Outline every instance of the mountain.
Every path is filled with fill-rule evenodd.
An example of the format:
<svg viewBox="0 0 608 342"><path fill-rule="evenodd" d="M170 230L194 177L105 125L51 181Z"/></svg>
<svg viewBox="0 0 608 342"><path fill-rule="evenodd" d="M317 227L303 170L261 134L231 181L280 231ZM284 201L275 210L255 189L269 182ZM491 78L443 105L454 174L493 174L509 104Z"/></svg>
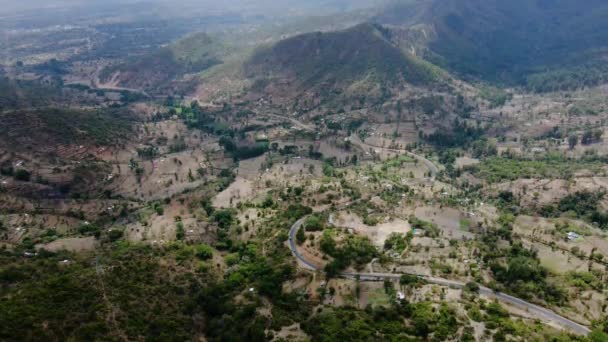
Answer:
<svg viewBox="0 0 608 342"><path fill-rule="evenodd" d="M379 25L362 24L345 30L325 33L319 32L303 34L281 41L272 46L257 51L245 64L245 72L248 77L257 81L258 90L265 90L283 97L295 97L304 94L316 94L323 97L339 94L349 97L374 95L381 96L393 87L405 84L421 86L433 84L439 80L441 72L427 63L405 53L387 39L385 29Z"/></svg>
<svg viewBox="0 0 608 342"><path fill-rule="evenodd" d="M199 73L221 63L225 52L225 47L205 33L199 33L187 37L177 42L148 55L140 56L123 63L105 68L100 75L102 86L107 85L146 90L154 92L167 88L172 82L181 80L185 75Z"/></svg>
<svg viewBox="0 0 608 342"><path fill-rule="evenodd" d="M600 0L593 0L582 2L574 0L513 0L509 1L491 0L407 0L387 8L375 18L375 22L403 29L424 30L427 38L425 50L422 54L425 59L462 75L493 81L527 85L538 90L550 90L596 84L607 80L608 68L605 67L608 48L608 3Z"/></svg>

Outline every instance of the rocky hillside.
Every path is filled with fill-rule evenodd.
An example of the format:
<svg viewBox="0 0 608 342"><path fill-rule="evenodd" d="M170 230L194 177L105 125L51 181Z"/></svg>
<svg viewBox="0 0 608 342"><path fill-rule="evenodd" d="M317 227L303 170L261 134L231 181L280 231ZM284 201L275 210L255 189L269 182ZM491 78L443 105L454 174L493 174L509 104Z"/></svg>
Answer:
<svg viewBox="0 0 608 342"><path fill-rule="evenodd" d="M106 68L101 72L100 81L103 85L145 90L151 92L157 92L162 89L166 89L170 83L182 80L185 75L199 73L215 65L222 63L222 57L225 51L223 45L203 33L193 35L161 49L154 53L128 61L124 63Z"/></svg>
<svg viewBox="0 0 608 342"><path fill-rule="evenodd" d="M362 24L346 30L326 33L317 32L300 35L279 42L271 47L259 49L245 65L245 71L248 77L256 80L257 91L266 91L284 97L295 97L304 94L315 94L325 98L331 95L343 95L347 97L368 96L385 96L395 87L406 84L420 86L426 86L436 83L441 77L441 72L430 65L404 52L388 40L384 28L378 25Z"/></svg>
<svg viewBox="0 0 608 342"><path fill-rule="evenodd" d="M608 69L605 65L608 37L608 2L597 0L583 2L572 0L518 0L510 1L488 0L419 0L415 1L404 1L383 11L374 20L401 30L405 28L424 33L427 48L422 54L428 61L465 76L471 76L492 81L525 84L536 90L549 90L571 88L598 84L607 80Z"/></svg>

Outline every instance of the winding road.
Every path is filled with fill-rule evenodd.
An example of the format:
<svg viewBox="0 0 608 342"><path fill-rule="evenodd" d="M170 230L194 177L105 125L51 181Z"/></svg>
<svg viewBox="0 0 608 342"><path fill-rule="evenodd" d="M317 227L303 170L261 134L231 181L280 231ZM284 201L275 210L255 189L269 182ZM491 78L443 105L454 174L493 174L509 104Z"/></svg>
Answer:
<svg viewBox="0 0 608 342"><path fill-rule="evenodd" d="M587 327L562 316L548 309L528 302L519 298L500 292L498 292L480 285L479 294L495 298L504 303L517 307L526 311L533 317L537 318L546 322L552 322L565 329L577 334L586 335L592 331ZM376 146L365 143L358 136L354 135L350 137L352 143L364 149L383 150L383 151L404 153L412 157L425 164L429 170L431 182L435 180L439 171L437 166L433 162L426 158L404 149L395 149ZM295 222L291 227L289 233L289 247L292 253L302 268L315 272L324 271L308 260L298 251L296 243L296 234L302 226L306 218L304 217ZM342 272L341 277L371 281L379 281L387 279L397 280L406 273L362 273ZM460 289L464 288L467 283L441 278L433 277L417 274L410 274L418 277L430 283ZM308 128L308 126L303 124L296 119L283 117L293 122Z"/></svg>
<svg viewBox="0 0 608 342"><path fill-rule="evenodd" d="M350 137L351 143L355 144L363 149L382 150L388 152L395 152L404 153L413 158L425 164L425 166L429 169L430 175L431 180L435 180L439 171L438 167L434 163L428 159L424 157L411 152L405 149L400 149L388 148L371 145L362 141L358 136L354 135Z"/></svg>
<svg viewBox="0 0 608 342"><path fill-rule="evenodd" d="M561 327L581 335L586 335L591 331L587 327L561 316L550 310L528 302L513 296L500 292L496 292L484 286L480 286L479 293L486 296L495 298L504 303L512 305L525 310L533 317L546 321L554 322ZM298 231L302 226L306 218L306 216L293 224L290 229L289 234L289 247L293 255L298 261L301 266L306 269L317 272L322 270L304 257L297 249L296 240L296 235ZM359 278L360 280L377 281L388 279L398 280L404 274L394 273L360 273L344 272L340 275L345 278ZM417 274L413 274L430 283L460 289L465 287L465 283L457 281Z"/></svg>

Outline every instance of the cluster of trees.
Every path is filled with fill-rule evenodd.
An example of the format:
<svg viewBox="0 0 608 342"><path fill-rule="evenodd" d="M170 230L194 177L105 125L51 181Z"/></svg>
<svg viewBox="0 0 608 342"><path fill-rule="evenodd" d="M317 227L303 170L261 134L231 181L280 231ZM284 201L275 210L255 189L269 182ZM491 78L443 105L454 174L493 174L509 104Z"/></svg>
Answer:
<svg viewBox="0 0 608 342"><path fill-rule="evenodd" d="M526 78L526 84L528 88L533 91L539 92L570 91L582 88L596 86L608 81L608 67L602 64L588 64L571 68L562 68L540 73L532 74Z"/></svg>
<svg viewBox="0 0 608 342"><path fill-rule="evenodd" d="M491 140L485 139L481 139L474 142L470 145L470 149L472 154L474 158L485 158L497 155L498 151L497 147L496 142Z"/></svg>
<svg viewBox="0 0 608 342"><path fill-rule="evenodd" d="M552 177L566 179L571 178L575 171L583 169L594 170L600 170L603 162L603 158L589 157L578 159L569 159L560 154L551 154L551 153L539 158L531 159L508 156L495 157L489 157L479 164L465 168L473 173L477 176L486 180L492 183L523 178L532 178L539 177L548 178Z"/></svg>
<svg viewBox="0 0 608 342"><path fill-rule="evenodd" d="M224 124L219 119L225 111L215 112L210 112L203 109L196 100L189 105L191 106L183 105L175 107L174 100L168 97L167 104L170 108L168 113L164 115L160 113L159 119L176 115L185 122L188 127L192 129L198 129L206 133L222 135L225 134L234 136L234 131Z"/></svg>
<svg viewBox="0 0 608 342"><path fill-rule="evenodd" d="M562 215L571 216L587 220L598 225L603 229L608 229L608 214L603 211L600 207L600 203L605 197L605 192L578 191L563 198L556 204L550 204L542 207L540 211L543 216L548 217L558 217Z"/></svg>
<svg viewBox="0 0 608 342"><path fill-rule="evenodd" d="M14 177L15 180L20 181L29 182L31 179L31 174L28 170L22 169L21 168L16 170L11 166L9 165L10 166L2 167L0 169L0 175L12 177Z"/></svg>
<svg viewBox="0 0 608 342"><path fill-rule="evenodd" d="M426 221L419 219L412 214L409 218L409 222L413 230L420 229L424 231L425 236L435 238L439 236L441 232L437 225L431 222Z"/></svg>
<svg viewBox="0 0 608 342"><path fill-rule="evenodd" d="M230 254L225 258L230 270L222 280L217 280L210 286L203 288L197 298L198 305L205 312L205 337L211 341L262 341L273 340L273 330L307 320L312 310L312 304L302 295L295 293L283 293L282 284L295 275L295 267L289 250L284 244L288 237L284 229L300 218L311 213L313 209L297 204L288 204L272 216L266 219L264 226L258 233L261 242L254 240L246 242L235 241L225 250ZM218 210L212 215L219 226L226 227L233 224L236 218L233 211ZM258 314L257 309L262 304L260 295L272 303L272 317ZM289 191L287 198L289 203L296 198L295 191ZM234 299L244 293L247 301Z"/></svg>
<svg viewBox="0 0 608 342"><path fill-rule="evenodd" d="M482 88L480 93L480 97L489 102L491 108L495 108L503 106L506 102L512 99L513 96L514 95L504 90L499 88L486 86Z"/></svg>
<svg viewBox="0 0 608 342"><path fill-rule="evenodd" d="M459 334L460 324L455 310L444 303L436 309L431 302L421 302L416 304L402 303L389 308L381 307L374 308L369 307L364 310L358 310L352 307L326 308L321 312L302 324L302 329L311 336L313 341L370 341L374 340L391 341L409 340L415 337L440 341L449 339L458 336L459 340L470 341L475 340L468 329Z"/></svg>
<svg viewBox="0 0 608 342"><path fill-rule="evenodd" d="M488 230L487 234L483 236L478 247L484 260L489 266L494 277L499 283L493 285L524 299L536 298L560 305L566 301L566 294L559 286L547 280L548 272L541 264L535 251L526 248L520 243L512 241L512 227L515 217L510 214L502 214L497 221L499 226ZM500 247L499 241L506 240L512 244L508 247Z"/></svg>
<svg viewBox="0 0 608 342"><path fill-rule="evenodd" d="M456 119L451 126L449 130L438 130L431 134L427 135L420 131L419 135L424 140L435 146L443 148L462 147L466 147L483 136L484 130L482 127L469 125L466 121L460 121Z"/></svg>
<svg viewBox="0 0 608 342"><path fill-rule="evenodd" d="M234 159L238 160L245 159L253 158L261 155L265 153L269 150L269 146L268 142L245 143L241 144L237 142L232 138L228 136L222 136L219 142L226 152L232 155Z"/></svg>
<svg viewBox="0 0 608 342"><path fill-rule="evenodd" d="M151 146L145 146L147 147L139 148L137 150L138 156L143 159L146 159L150 160L155 158L159 155L159 151L157 147Z"/></svg>
<svg viewBox="0 0 608 342"><path fill-rule="evenodd" d="M170 268L162 265L159 259L173 259L179 248L155 249L149 246L120 243L109 250L99 250L97 262L103 272L99 273L91 263L91 255L79 255L65 252L53 253L42 251L34 258L23 260L22 251L13 253L5 251L0 253L0 293L4 299L0 303L0 340L102 340L107 339L190 340L195 330L192 315L201 311L196 305L196 288L207 281L204 277L173 277ZM121 312L110 322L103 313L107 306L104 300L108 300ZM191 272L189 267L181 266L181 272ZM64 260L69 260L69 265L65 266ZM24 330L28 336L24 337Z"/></svg>
<svg viewBox="0 0 608 342"><path fill-rule="evenodd" d="M304 228L308 231L319 231L323 230L325 225L323 221L323 218L318 215L311 215L305 220L304 224Z"/></svg>
<svg viewBox="0 0 608 342"><path fill-rule="evenodd" d="M603 130L599 129L594 130L588 129L583 134L581 138L581 144L586 145L592 144L601 141L603 133Z"/></svg>
<svg viewBox="0 0 608 342"><path fill-rule="evenodd" d="M370 262L379 255L378 251L368 238L352 235L347 236L338 246L333 236L334 232L328 229L323 232L320 243L320 248L322 252L330 256L334 259L326 265L325 270L328 276L332 277L338 274L352 264L357 268L360 268L364 265Z"/></svg>
<svg viewBox="0 0 608 342"><path fill-rule="evenodd" d="M413 238L413 232L408 232L407 234L395 233L391 233L385 241L384 246L384 250L393 250L400 253L404 251L408 247L410 243Z"/></svg>
<svg viewBox="0 0 608 342"><path fill-rule="evenodd" d="M580 143L584 145L588 145L602 141L603 132L601 129L591 130L593 129L586 129L580 139ZM579 138L577 134L572 134L568 136L568 144L570 149L574 149L579 142Z"/></svg>

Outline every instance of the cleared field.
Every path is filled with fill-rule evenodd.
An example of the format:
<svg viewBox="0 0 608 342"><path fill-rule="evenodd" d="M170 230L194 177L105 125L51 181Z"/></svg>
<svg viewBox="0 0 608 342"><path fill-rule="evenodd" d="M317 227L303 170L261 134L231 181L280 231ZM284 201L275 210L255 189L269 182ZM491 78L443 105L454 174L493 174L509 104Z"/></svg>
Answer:
<svg viewBox="0 0 608 342"><path fill-rule="evenodd" d="M99 241L94 237L84 237L82 238L64 238L45 244L37 245L36 248L44 249L53 252L63 251L78 252L94 250L99 244Z"/></svg>
<svg viewBox="0 0 608 342"><path fill-rule="evenodd" d="M399 219L388 220L375 226L370 226L363 223L362 219L355 214L343 211L335 214L334 226L352 229L355 233L367 236L375 245L380 247L384 246L384 243L390 234L395 233L407 234L411 230L411 226L407 221Z"/></svg>

